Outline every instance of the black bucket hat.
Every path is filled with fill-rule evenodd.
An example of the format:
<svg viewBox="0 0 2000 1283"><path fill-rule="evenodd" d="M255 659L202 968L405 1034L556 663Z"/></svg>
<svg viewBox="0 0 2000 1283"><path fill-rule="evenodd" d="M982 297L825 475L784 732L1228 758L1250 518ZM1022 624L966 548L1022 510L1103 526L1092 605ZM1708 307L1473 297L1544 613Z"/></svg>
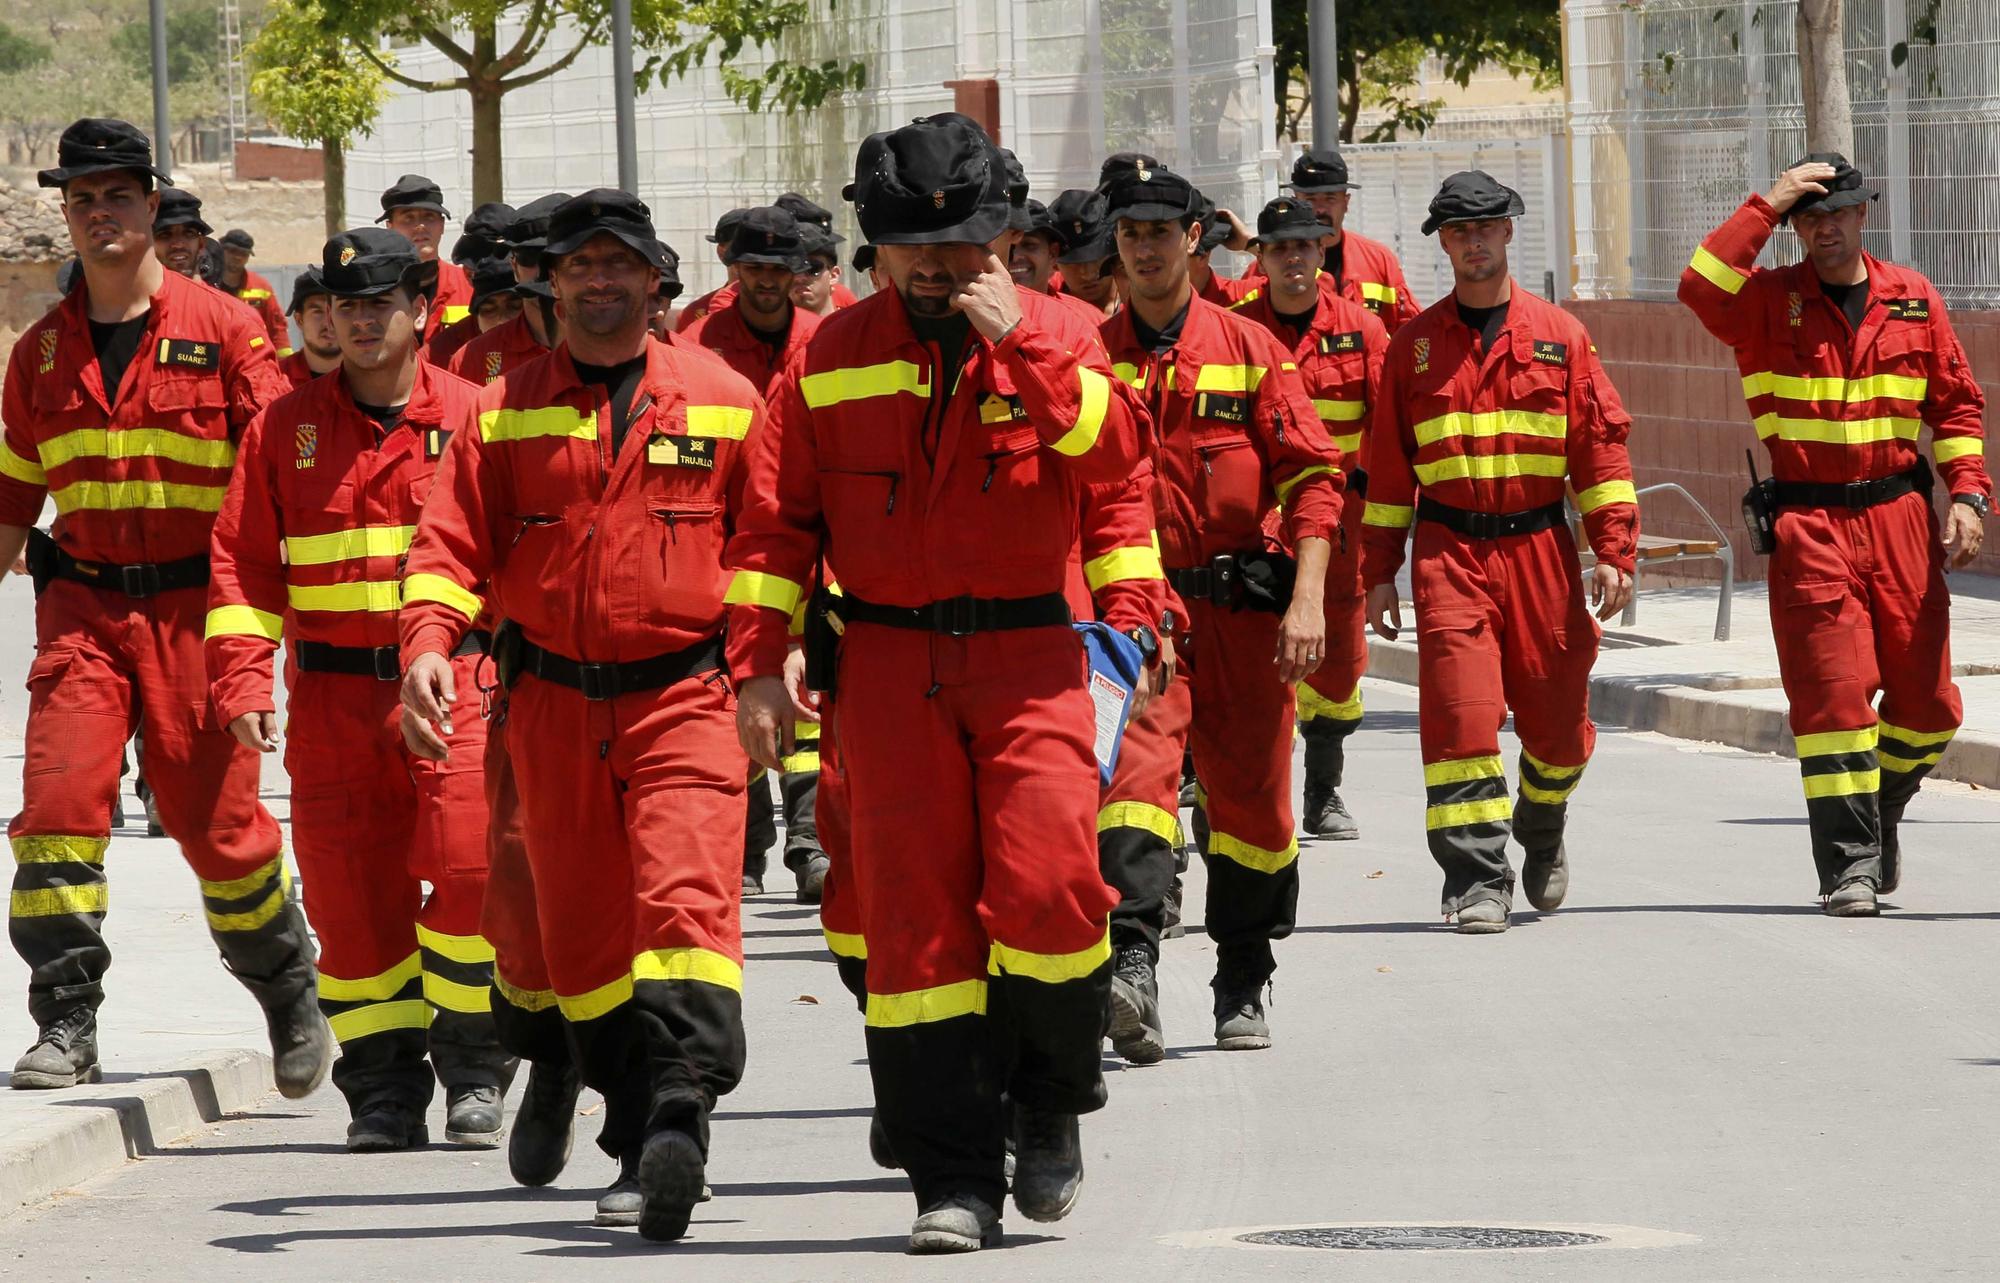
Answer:
<svg viewBox="0 0 2000 1283"><path fill-rule="evenodd" d="M473 291L470 308L475 314L488 298L514 292L517 283L511 258L503 254L491 256L476 261L467 269Z"/></svg>
<svg viewBox="0 0 2000 1283"><path fill-rule="evenodd" d="M1032 217L1028 209L1028 201L1031 185L1024 166L1014 152L1005 148L996 148L1007 173L1009 211L1008 230L1025 233L1032 228Z"/></svg>
<svg viewBox="0 0 2000 1283"><path fill-rule="evenodd" d="M437 271L436 262L422 263L413 244L399 233L373 226L347 230L329 239L324 246L320 275L324 291L336 298L361 298L378 296L397 288L412 273L417 287L426 297L434 296Z"/></svg>
<svg viewBox="0 0 2000 1283"><path fill-rule="evenodd" d="M1106 217L1113 225L1122 218L1143 222L1160 221L1175 221L1201 212L1203 199L1198 191L1183 177L1163 168L1135 165L1130 170L1113 173L1104 192L1108 208Z"/></svg>
<svg viewBox="0 0 2000 1283"><path fill-rule="evenodd" d="M150 142L146 134L126 121L108 118L83 118L64 128L58 143L58 166L37 172L38 186L45 188L59 188L76 178L95 173L119 170L137 171L164 183L169 175L154 166Z"/></svg>
<svg viewBox="0 0 2000 1283"><path fill-rule="evenodd" d="M1274 244L1292 241L1317 241L1322 237L1334 234L1335 229L1322 222L1310 204L1294 197L1279 197L1267 203L1258 215L1256 241L1260 244Z"/></svg>
<svg viewBox="0 0 2000 1283"><path fill-rule="evenodd" d="M645 261L663 272L668 269L670 250L659 241L652 222L649 208L637 197L618 189L595 189L572 198L554 210L550 217L544 256L552 260L576 252L598 234L609 234L638 253Z"/></svg>
<svg viewBox="0 0 2000 1283"><path fill-rule="evenodd" d="M1429 204L1429 214L1420 228L1423 235L1432 235L1445 224L1520 217L1525 214L1525 204L1517 191L1501 184L1488 173L1474 170L1457 172L1445 179L1438 193Z"/></svg>
<svg viewBox="0 0 2000 1283"><path fill-rule="evenodd" d="M316 266L307 266L294 278L291 296L286 315L295 316L301 313L306 302L314 296L330 296L330 292L325 285L320 268Z"/></svg>
<svg viewBox="0 0 2000 1283"><path fill-rule="evenodd" d="M1810 163L1824 163L1832 166L1836 171L1833 177L1820 184L1827 189L1825 193L1807 192L1781 215L1780 222L1788 222L1801 212L1829 212L1879 199L1879 192L1867 186L1863 174L1838 152L1819 152L1809 154L1794 163L1791 169Z"/></svg>
<svg viewBox="0 0 2000 1283"><path fill-rule="evenodd" d="M527 261L537 258L546 245L550 217L555 210L572 198L570 194L559 192L539 197L518 208L504 228L504 239L517 258Z"/></svg>
<svg viewBox="0 0 2000 1283"><path fill-rule="evenodd" d="M1345 192L1359 189L1361 184L1350 182L1348 166L1338 147L1324 149L1306 149L1294 162L1288 187L1297 194L1321 194Z"/></svg>
<svg viewBox="0 0 2000 1283"><path fill-rule="evenodd" d="M443 203L441 188L430 178L415 174L405 174L381 194L382 213L375 221L379 224L386 222L394 210L404 208L434 211L448 218L450 214Z"/></svg>
<svg viewBox="0 0 2000 1283"><path fill-rule="evenodd" d="M876 248L872 243L864 243L858 245L851 258L851 264L858 273L868 273L873 271L877 262Z"/></svg>
<svg viewBox="0 0 2000 1283"><path fill-rule="evenodd" d="M204 236L212 235L213 229L202 217L202 200L190 192L162 183L158 189L160 199L153 225L155 234L172 227L189 226Z"/></svg>
<svg viewBox="0 0 2000 1283"><path fill-rule="evenodd" d="M469 214L462 226L461 234L452 249L451 258L454 263L470 265L498 255L505 256L509 251L505 233L508 225L517 214L513 207L498 201L481 203Z"/></svg>
<svg viewBox="0 0 2000 1283"><path fill-rule="evenodd" d="M1219 210L1215 203L1204 194L1196 192L1201 201L1197 216L1202 230L1195 252L1199 255L1207 255L1226 244L1234 232L1234 228L1219 217Z"/></svg>
<svg viewBox="0 0 2000 1283"><path fill-rule="evenodd" d="M794 272L803 271L808 265L807 230L824 235L823 230L812 224L803 224L780 205L748 210L737 223L722 260L728 265L758 264L782 267Z"/></svg>
<svg viewBox="0 0 2000 1283"><path fill-rule="evenodd" d="M772 206L791 214L800 225L815 225L831 233L833 229L833 216L831 212L809 199L795 192L782 193L774 202Z"/></svg>
<svg viewBox="0 0 2000 1283"><path fill-rule="evenodd" d="M869 172L857 178L855 206L864 235L875 244L989 243L1008 227L1008 180L1004 163L983 131L964 118L951 113L918 120L882 137L879 154Z"/></svg>
<svg viewBox="0 0 2000 1283"><path fill-rule="evenodd" d="M219 240L224 247L242 251L247 254L254 252L255 243L253 236L244 229L237 228L228 230Z"/></svg>
<svg viewBox="0 0 2000 1283"><path fill-rule="evenodd" d="M710 244L727 245L732 238L735 228L749 211L748 207L739 207L728 210L717 221L712 232L704 237Z"/></svg>
<svg viewBox="0 0 2000 1283"><path fill-rule="evenodd" d="M1059 194L1048 210L1051 227L1061 243L1058 263L1102 262L1116 254L1112 225L1106 216L1107 205L1104 197L1097 192L1083 189L1069 189Z"/></svg>

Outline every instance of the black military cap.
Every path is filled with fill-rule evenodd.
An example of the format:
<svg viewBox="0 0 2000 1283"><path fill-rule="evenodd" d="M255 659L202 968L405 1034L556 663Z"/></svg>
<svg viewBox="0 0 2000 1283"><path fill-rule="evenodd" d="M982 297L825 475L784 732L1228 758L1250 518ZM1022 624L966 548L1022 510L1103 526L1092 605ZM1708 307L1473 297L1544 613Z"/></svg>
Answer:
<svg viewBox="0 0 2000 1283"><path fill-rule="evenodd" d="M228 230L219 240L223 247L240 250L246 253L254 252L254 238L245 230L237 228Z"/></svg>
<svg viewBox="0 0 2000 1283"><path fill-rule="evenodd" d="M798 193L787 192L782 194L773 202L773 206L790 213L799 224L815 225L832 232L833 217L830 211Z"/></svg>
<svg viewBox="0 0 2000 1283"><path fill-rule="evenodd" d="M1168 170L1136 164L1131 170L1114 173L1104 193L1109 207L1107 217L1114 225L1120 218L1143 222L1176 220L1201 212L1202 196L1186 179Z"/></svg>
<svg viewBox="0 0 2000 1283"><path fill-rule="evenodd" d="M1291 197L1279 197L1269 202L1258 215L1256 242L1265 245L1291 241L1316 241L1322 237L1334 234L1334 229L1321 221L1315 210L1305 201Z"/></svg>
<svg viewBox="0 0 2000 1283"><path fill-rule="evenodd" d="M38 185L45 188L59 188L75 178L94 173L117 170L133 170L164 182L169 176L154 166L149 138L136 127L122 120L103 118L84 118L74 122L63 131L58 144L58 167L37 172Z"/></svg>
<svg viewBox="0 0 2000 1283"><path fill-rule="evenodd" d="M523 251L538 252L546 246L550 217L553 211L571 199L571 194L559 192L539 197L518 208L503 229L503 239L518 255Z"/></svg>
<svg viewBox="0 0 2000 1283"><path fill-rule="evenodd" d="M153 225L154 233L176 226L191 226L204 237L212 234L213 229L202 217L202 200L189 192L163 183L158 189L160 198Z"/></svg>
<svg viewBox="0 0 2000 1283"><path fill-rule="evenodd" d="M1489 174L1477 170L1458 172L1445 179L1438 193L1430 203L1428 216L1420 228L1424 235L1431 235L1444 224L1518 217L1525 213L1525 205L1518 192L1501 184Z"/></svg>
<svg viewBox="0 0 2000 1283"><path fill-rule="evenodd" d="M1097 190L1102 192L1115 181L1120 181L1140 171L1155 171L1164 168L1156 158L1148 154L1133 152L1119 152L1107 157L1100 168Z"/></svg>
<svg viewBox="0 0 2000 1283"><path fill-rule="evenodd" d="M803 271L807 265L807 245L802 224L783 207L771 206L748 210L736 225L722 260L728 264L760 264L783 267L794 272Z"/></svg>
<svg viewBox="0 0 2000 1283"><path fill-rule="evenodd" d="M1025 230L1028 234L1040 234L1048 237L1060 247L1062 238L1055 228L1047 206L1037 200L1030 199L1025 204L1028 224Z"/></svg>
<svg viewBox="0 0 2000 1283"><path fill-rule="evenodd" d="M665 264L661 268L661 283L657 293L670 302L681 295L683 287L678 271L680 256L671 246L662 241L658 243Z"/></svg>
<svg viewBox="0 0 2000 1283"><path fill-rule="evenodd" d="M839 255L837 247L844 239L814 224L800 224L799 229L804 254L810 257L817 255L831 257L837 264Z"/></svg>
<svg viewBox="0 0 2000 1283"><path fill-rule="evenodd" d="M717 221L712 232L704 237L710 244L727 245L732 238L735 228L749 211L748 207L739 207L728 210Z"/></svg>
<svg viewBox="0 0 2000 1283"><path fill-rule="evenodd" d="M989 243L1007 227L1009 213L1007 169L989 139L974 123L949 113L943 116L919 119L884 136L874 167L858 180L855 205L864 235L875 244Z"/></svg>
<svg viewBox="0 0 2000 1283"><path fill-rule="evenodd" d="M433 211L449 218L449 213L442 201L441 189L433 180L418 174L405 174L381 194L381 204L383 212L375 222L386 223L392 211L404 208Z"/></svg>
<svg viewBox="0 0 2000 1283"><path fill-rule="evenodd" d="M544 256L553 260L578 251L595 236L607 233L638 253L645 261L664 272L668 266L667 249L657 238L648 207L635 196L617 189L595 189L570 199L554 210L550 217Z"/></svg>
<svg viewBox="0 0 2000 1283"><path fill-rule="evenodd" d="M859 273L868 273L873 271L877 262L876 247L869 242L858 245L851 258L852 267Z"/></svg>
<svg viewBox="0 0 2000 1283"><path fill-rule="evenodd" d="M415 268L415 287L428 297L434 292L437 268L436 262L422 263L414 245L398 232L371 226L342 231L325 243L320 273L323 289L334 298L361 298L381 295L398 287Z"/></svg>
<svg viewBox="0 0 2000 1283"><path fill-rule="evenodd" d="M1027 207L1031 186L1022 163L1012 150L1005 148L996 148L1006 170L1008 185L1008 199L1010 208L1008 224L1009 231L1025 232L1030 230L1032 223Z"/></svg>
<svg viewBox="0 0 2000 1283"><path fill-rule="evenodd" d="M463 223L461 235L451 251L451 261L464 265L476 263L497 255L505 255L510 251L506 239L506 228L516 215L514 208L502 202L485 202L476 207Z"/></svg>
<svg viewBox="0 0 2000 1283"><path fill-rule="evenodd" d="M1106 216L1107 205L1104 197L1097 192L1071 188L1061 193L1049 208L1051 227L1061 243L1058 263L1101 262L1115 254L1112 225Z"/></svg>
<svg viewBox="0 0 2000 1283"><path fill-rule="evenodd" d="M488 298L515 291L516 282L511 258L503 254L477 260L467 269L473 291L470 307L475 314Z"/></svg>
<svg viewBox="0 0 2000 1283"><path fill-rule="evenodd" d="M325 296L330 295L318 266L308 266L295 276L287 316L301 313L306 301L315 296Z"/></svg>
<svg viewBox="0 0 2000 1283"><path fill-rule="evenodd" d="M857 149L854 181L847 184L842 189L841 198L851 204L856 200L856 192L864 177L872 172L882 157L891 131L882 131L870 135L864 139Z"/></svg>
<svg viewBox="0 0 2000 1283"><path fill-rule="evenodd" d="M1349 181L1348 165L1337 147L1325 149L1306 149L1295 161L1291 173L1290 190L1300 194L1338 193L1358 189L1360 184Z"/></svg>
<svg viewBox="0 0 2000 1283"><path fill-rule="evenodd" d="M1834 152L1809 153L1794 163L1791 169L1810 163L1824 163L1835 168L1835 175L1821 184L1828 190L1824 193L1807 192L1781 215L1781 222L1787 222L1802 212L1829 212L1879 199L1879 192L1866 186L1863 175L1842 154Z"/></svg>
<svg viewBox="0 0 2000 1283"><path fill-rule="evenodd" d="M1197 192L1200 202L1197 218L1202 229L1196 251L1200 255L1209 254L1226 243L1234 233L1233 227L1219 217L1219 210L1215 203L1204 194Z"/></svg>

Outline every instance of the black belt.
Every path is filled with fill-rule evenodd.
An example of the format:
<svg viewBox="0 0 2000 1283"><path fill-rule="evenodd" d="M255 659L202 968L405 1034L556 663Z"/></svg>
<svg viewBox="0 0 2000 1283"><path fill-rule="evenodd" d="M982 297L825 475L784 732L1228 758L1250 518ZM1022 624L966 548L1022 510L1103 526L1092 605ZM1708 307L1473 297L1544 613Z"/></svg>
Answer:
<svg viewBox="0 0 2000 1283"><path fill-rule="evenodd" d="M107 591L120 591L131 598L147 598L166 591L207 585L210 581L210 560L206 553L164 563L122 564L79 560L52 545L53 560L46 577L66 579Z"/></svg>
<svg viewBox="0 0 2000 1283"><path fill-rule="evenodd" d="M1208 566L1195 567L1165 568L1166 578L1175 591L1185 600L1198 600L1226 606L1234 601L1238 587L1239 568L1235 556L1223 555L1214 558Z"/></svg>
<svg viewBox="0 0 2000 1283"><path fill-rule="evenodd" d="M520 671L580 691L588 701L606 701L623 694L661 689L695 675L719 669L724 665L720 637L711 637L682 650L626 663L584 663L550 651L522 639Z"/></svg>
<svg viewBox="0 0 2000 1283"><path fill-rule="evenodd" d="M401 676L399 647L346 647L313 641L298 641L292 646L292 657L299 671L368 676L385 681L399 681ZM486 654L491 650L491 634L483 630L474 630L467 633L453 653L454 657L475 653Z"/></svg>
<svg viewBox="0 0 2000 1283"><path fill-rule="evenodd" d="M1433 521L1470 538L1493 539L1536 532L1565 525L1565 507L1560 501L1525 511L1501 514L1478 512L1449 506L1427 497L1420 497L1416 506L1416 518Z"/></svg>
<svg viewBox="0 0 2000 1283"><path fill-rule="evenodd" d="M1863 509L1889 502L1916 491L1930 492L1933 479L1928 461L1920 458L1914 466L1903 472L1880 478L1843 483L1823 483L1779 481L1775 483L1775 502L1781 506Z"/></svg>
<svg viewBox="0 0 2000 1283"><path fill-rule="evenodd" d="M861 622L906 629L935 632L957 637L986 632L1072 624L1075 620L1065 596L1053 594L1013 599L979 598L964 596L932 602L920 607L885 606L863 601L849 594L834 600L832 611L845 623Z"/></svg>

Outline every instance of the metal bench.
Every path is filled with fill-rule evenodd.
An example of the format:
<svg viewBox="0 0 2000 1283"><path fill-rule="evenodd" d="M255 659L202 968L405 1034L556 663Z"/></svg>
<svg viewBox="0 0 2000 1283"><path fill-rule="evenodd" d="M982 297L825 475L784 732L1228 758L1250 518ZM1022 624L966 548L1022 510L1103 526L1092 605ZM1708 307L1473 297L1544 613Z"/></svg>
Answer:
<svg viewBox="0 0 2000 1283"><path fill-rule="evenodd" d="M1714 635L1718 641L1729 640L1734 579L1733 550L1726 532L1686 489L1678 484L1664 483L1639 488L1639 498L1655 492L1671 492L1681 497L1713 534L1713 539L1682 539L1641 533L1637 553L1632 596L1620 618L1621 626L1630 628L1636 624L1639 593L1639 571L1676 562L1710 560L1721 563L1721 583ZM1569 514L1585 569L1595 564L1595 559L1581 529L1581 519L1572 506Z"/></svg>

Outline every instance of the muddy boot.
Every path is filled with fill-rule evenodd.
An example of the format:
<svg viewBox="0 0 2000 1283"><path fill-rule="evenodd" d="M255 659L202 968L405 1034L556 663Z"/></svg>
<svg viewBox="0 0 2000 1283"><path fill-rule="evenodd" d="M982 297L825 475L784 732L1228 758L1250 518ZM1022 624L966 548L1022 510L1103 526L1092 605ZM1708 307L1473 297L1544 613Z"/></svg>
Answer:
<svg viewBox="0 0 2000 1283"><path fill-rule="evenodd" d="M1843 917L1877 916L1879 912L1876 887L1872 879L1857 877L1844 881L1828 896L1824 905L1824 911L1828 916Z"/></svg>
<svg viewBox="0 0 2000 1283"><path fill-rule="evenodd" d="M628 1158L621 1158L620 1177L596 1200L594 1224L601 1226L634 1226L638 1224L644 1200L638 1177L639 1158L635 1155Z"/></svg>
<svg viewBox="0 0 2000 1283"><path fill-rule="evenodd" d="M572 1153L576 1104L581 1090L580 1076L570 1064L554 1066L531 1062L524 1094L517 1111L509 1141L509 1170L519 1184L531 1187L547 1185L560 1175Z"/></svg>
<svg viewBox="0 0 2000 1283"><path fill-rule="evenodd" d="M684 1131L665 1129L648 1138L639 1165L639 1186L644 1199L637 1224L641 1235L651 1241L662 1242L678 1240L686 1235L694 1207L703 1200L706 1190L704 1179L705 1160L698 1142Z"/></svg>
<svg viewBox="0 0 2000 1283"><path fill-rule="evenodd" d="M1046 1223L1063 1220L1076 1206L1084 1173L1078 1115L1016 1106L1016 1164L1012 1192L1016 1209L1031 1220Z"/></svg>
<svg viewBox="0 0 2000 1283"><path fill-rule="evenodd" d="M96 1041L97 1026L94 1009L88 1006L78 1006L61 1013L41 1026L36 1042L22 1055L13 1068L10 1084L14 1089L59 1089L100 1081L102 1076Z"/></svg>
<svg viewBox="0 0 2000 1283"><path fill-rule="evenodd" d="M1128 947L1118 952L1111 982L1111 1019L1109 1033L1114 1051L1133 1065L1157 1064L1165 1054L1154 961L1145 948Z"/></svg>
<svg viewBox="0 0 2000 1283"><path fill-rule="evenodd" d="M910 1254L948 1254L969 1252L1000 1245L1003 1235L998 1212L974 1195L950 1195L925 1208L913 1224L908 1247Z"/></svg>
<svg viewBox="0 0 2000 1283"><path fill-rule="evenodd" d="M385 1097L357 1107L348 1129L346 1147L349 1152L394 1152L428 1145L429 1137L422 1107L394 1097Z"/></svg>
<svg viewBox="0 0 2000 1283"><path fill-rule="evenodd" d="M1344 774L1344 741L1353 726L1318 718L1302 725L1301 733L1305 741L1305 770L1302 817L1304 831L1312 836L1332 840L1353 840L1358 838L1358 828L1337 792Z"/></svg>

